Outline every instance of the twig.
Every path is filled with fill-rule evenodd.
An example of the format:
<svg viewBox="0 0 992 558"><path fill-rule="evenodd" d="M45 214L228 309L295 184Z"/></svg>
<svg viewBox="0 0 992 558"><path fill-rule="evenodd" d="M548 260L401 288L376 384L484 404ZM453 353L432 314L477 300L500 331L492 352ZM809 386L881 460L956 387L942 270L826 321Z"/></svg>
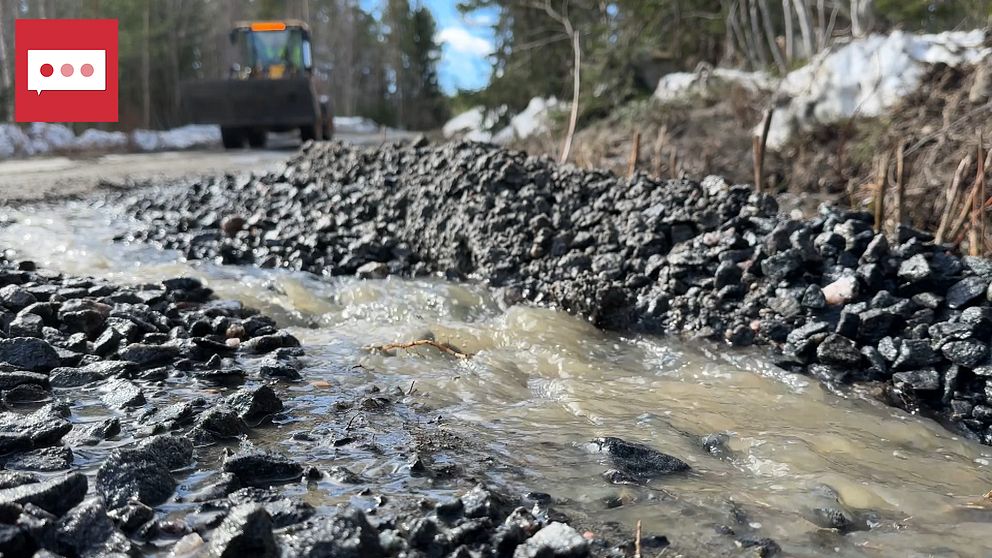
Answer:
<svg viewBox="0 0 992 558"><path fill-rule="evenodd" d="M960 161L954 175L948 191L946 202L935 237L936 244L943 243L947 229L951 222L951 216L961 194L961 187L965 171L971 166L972 155L969 153Z"/></svg>
<svg viewBox="0 0 992 558"><path fill-rule="evenodd" d="M356 413L356 414L352 416L352 417L347 424L345 430L347 431L351 429L352 425L357 418L362 414L360 413Z"/></svg>
<svg viewBox="0 0 992 558"><path fill-rule="evenodd" d="M635 551L634 558L641 558L641 520L638 520L636 524L635 537Z"/></svg>
<svg viewBox="0 0 992 558"><path fill-rule="evenodd" d="M671 179L676 180L679 178L677 169L678 161L678 154L677 149L674 145L670 151L669 162L669 168L671 175Z"/></svg>
<svg viewBox="0 0 992 558"><path fill-rule="evenodd" d="M428 346L460 359L467 359L472 357L472 354L462 352L446 344L442 344L432 340L426 339L420 339L409 342L401 343L392 343L381 345L373 345L365 347L367 350L385 352L401 349L407 350L421 346Z"/></svg>
<svg viewBox="0 0 992 558"><path fill-rule="evenodd" d="M637 164L640 154L640 147L641 135L640 131L635 131L633 138L633 142L630 157L628 164L627 175L632 177L636 170Z"/></svg>
<svg viewBox="0 0 992 558"><path fill-rule="evenodd" d="M415 386L416 380L412 380L409 388L407 392L408 396L413 394Z"/></svg>
<svg viewBox="0 0 992 558"><path fill-rule="evenodd" d="M896 178L895 198L894 231L897 235L899 226L903 224L903 203L906 181L904 163L904 143L900 142L896 152Z"/></svg>
<svg viewBox="0 0 992 558"><path fill-rule="evenodd" d="M754 178L755 188L757 192L763 192L763 176L764 156L774 108L770 107L764 113L760 138L754 136L752 145L754 158Z"/></svg>
<svg viewBox="0 0 992 558"><path fill-rule="evenodd" d="M971 225L969 235L969 253L973 256L980 256L984 250L981 245L984 240L984 220L982 214L985 197L985 168L984 163L985 159L983 137L981 130L979 130L977 158L978 163L974 191L972 198L972 202Z"/></svg>
<svg viewBox="0 0 992 558"><path fill-rule="evenodd" d="M952 222L952 226L947 230L947 238L951 240L954 244L960 243L963 235L962 229L967 221L974 203L974 200L977 195L977 190L973 187L964 202L958 217ZM984 160L978 164L984 168L988 168L992 163L992 149L986 153Z"/></svg>
<svg viewBox="0 0 992 558"><path fill-rule="evenodd" d="M876 159L875 178L875 192L874 207L875 233L883 231L884 213L884 200L887 187L888 179L889 156L888 152L884 152Z"/></svg>
<svg viewBox="0 0 992 558"><path fill-rule="evenodd" d="M760 145L760 138L757 136L752 136L753 173L753 179L756 192L761 192L762 188L761 184L762 180L761 161L762 157Z"/></svg>

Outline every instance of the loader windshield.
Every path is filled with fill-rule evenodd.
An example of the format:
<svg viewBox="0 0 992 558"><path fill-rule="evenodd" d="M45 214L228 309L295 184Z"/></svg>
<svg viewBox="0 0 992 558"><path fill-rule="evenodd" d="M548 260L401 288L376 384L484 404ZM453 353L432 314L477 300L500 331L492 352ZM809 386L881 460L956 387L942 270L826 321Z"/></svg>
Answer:
<svg viewBox="0 0 992 558"><path fill-rule="evenodd" d="M308 46L302 29L291 29L264 31L245 30L237 34L236 40L242 63L242 67L250 72L249 77L260 77L277 78L287 75L299 74L308 69L309 61L306 52Z"/></svg>

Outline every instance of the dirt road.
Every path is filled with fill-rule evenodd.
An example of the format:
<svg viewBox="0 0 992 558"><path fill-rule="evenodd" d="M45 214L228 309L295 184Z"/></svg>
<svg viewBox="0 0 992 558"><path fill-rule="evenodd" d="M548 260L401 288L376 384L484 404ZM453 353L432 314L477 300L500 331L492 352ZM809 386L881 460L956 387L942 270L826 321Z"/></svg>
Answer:
<svg viewBox="0 0 992 558"><path fill-rule="evenodd" d="M11 203L68 197L83 194L100 187L109 186L125 187L151 179L172 178L239 171L263 170L276 165L291 155L298 146L298 142L273 138L274 149L225 151L220 149L134 154L113 154L85 157L44 157L0 162L0 203ZM338 134L336 139L350 143L369 145L380 143L385 139L392 140L403 139L407 134L391 131L388 137L377 134Z"/></svg>

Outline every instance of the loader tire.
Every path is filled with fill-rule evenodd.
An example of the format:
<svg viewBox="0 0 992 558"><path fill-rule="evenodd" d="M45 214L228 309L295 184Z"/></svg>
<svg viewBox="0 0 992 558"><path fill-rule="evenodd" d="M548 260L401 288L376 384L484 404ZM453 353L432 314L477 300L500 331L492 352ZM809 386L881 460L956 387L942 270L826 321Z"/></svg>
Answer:
<svg viewBox="0 0 992 558"><path fill-rule="evenodd" d="M227 149L238 149L244 147L245 136L240 128L223 127L221 128L222 144Z"/></svg>
<svg viewBox="0 0 992 558"><path fill-rule="evenodd" d="M310 125L306 126L301 126L300 131L301 142L304 143L310 140L320 140L320 128L316 125Z"/></svg>
<svg viewBox="0 0 992 558"><path fill-rule="evenodd" d="M247 137L248 143L251 148L265 148L267 141L267 134L265 130L253 130L249 132Z"/></svg>

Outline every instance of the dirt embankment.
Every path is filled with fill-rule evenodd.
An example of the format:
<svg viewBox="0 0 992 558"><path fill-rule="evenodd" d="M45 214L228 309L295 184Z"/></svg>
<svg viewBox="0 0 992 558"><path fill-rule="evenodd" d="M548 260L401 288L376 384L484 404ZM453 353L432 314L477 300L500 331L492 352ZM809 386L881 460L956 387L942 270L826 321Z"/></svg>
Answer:
<svg viewBox="0 0 992 558"><path fill-rule="evenodd" d="M601 171L586 171L486 145L463 142L434 146L420 142L365 151L338 144L311 145L278 172L244 179L228 176L198 183L177 196L173 188L148 189L122 200L128 211L147 224L128 237L179 250L188 258L312 271L319 274L376 277L433 273L478 279L502 290L507 304L525 301L565 309L606 328L674 332L725 340L736 345L767 344L781 350L783 366L808 373L831 385L855 382L876 385L889 402L912 411L930 411L946 419L967 436L992 444L992 364L988 339L992 331L992 264L981 258L961 258L927 234L904 226L888 236L874 230L871 213L827 208L811 219L791 219L781 214L773 197L712 177L701 182L656 180L641 174L627 180Z"/></svg>
<svg viewBox="0 0 992 558"><path fill-rule="evenodd" d="M894 229L898 211L897 186L898 147L903 145L902 223L936 233L944 219L943 240L962 244L968 251L967 220L961 225L961 213L975 183L979 142L982 137L986 154L992 143L992 121L987 118L990 112L990 70L982 66L952 68L938 64L923 80L921 88L903 99L886 117L856 118L800 133L781 151L766 154L765 179L784 207L797 207L810 215L821 202L873 212L879 184L885 182L884 211L887 229ZM628 173L635 132L641 136L637 170L666 179L683 176L698 179L713 173L734 182L753 182L752 134L770 100L739 86L727 85L692 98L664 104L653 100L636 101L577 133L573 161L585 168L607 168L621 175ZM527 140L519 146L533 153L558 154L560 133ZM957 196L948 200L955 176L959 174ZM991 236L979 252L989 253Z"/></svg>

